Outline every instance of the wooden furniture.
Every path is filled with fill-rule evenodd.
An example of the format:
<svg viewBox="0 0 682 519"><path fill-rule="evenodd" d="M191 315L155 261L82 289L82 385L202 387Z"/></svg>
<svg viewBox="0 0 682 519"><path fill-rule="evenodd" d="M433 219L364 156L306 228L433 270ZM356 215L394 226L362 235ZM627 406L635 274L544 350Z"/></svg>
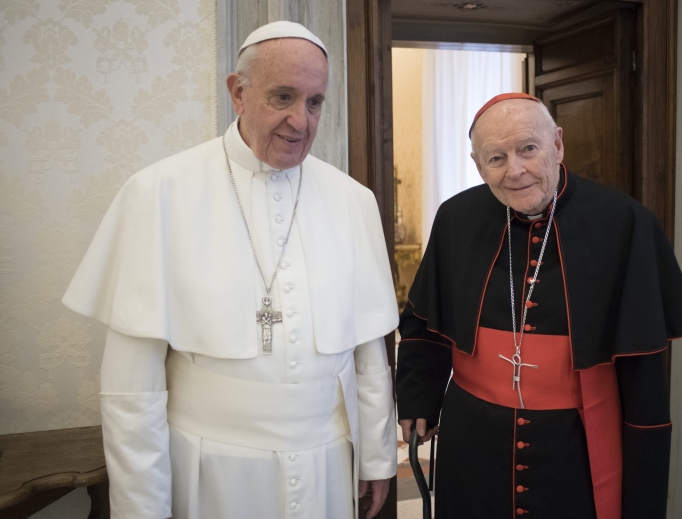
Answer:
<svg viewBox="0 0 682 519"><path fill-rule="evenodd" d="M92 504L88 519L109 519L108 483L103 448L101 426L36 432L0 436L0 516L4 519L25 519L78 487L87 487Z"/></svg>

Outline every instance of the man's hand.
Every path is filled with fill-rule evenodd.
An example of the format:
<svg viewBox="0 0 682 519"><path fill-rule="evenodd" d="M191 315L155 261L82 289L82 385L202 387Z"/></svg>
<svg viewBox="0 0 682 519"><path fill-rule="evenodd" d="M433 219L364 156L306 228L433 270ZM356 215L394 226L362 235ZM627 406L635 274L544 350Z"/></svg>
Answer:
<svg viewBox="0 0 682 519"><path fill-rule="evenodd" d="M376 516L382 507L388 495L390 479L385 479L381 480L374 480L370 481L362 480L359 481L359 498L362 498L367 492L371 484L371 503L365 503L364 508L368 511L366 517L367 519L371 519Z"/></svg>
<svg viewBox="0 0 682 519"><path fill-rule="evenodd" d="M429 440L434 436L438 434L439 427L437 426L427 431L427 423L425 419L419 418L417 421L416 431L419 437L419 445L421 445ZM405 443L409 443L411 435L411 429L413 421L415 420L409 419L398 420L402 430L403 440Z"/></svg>

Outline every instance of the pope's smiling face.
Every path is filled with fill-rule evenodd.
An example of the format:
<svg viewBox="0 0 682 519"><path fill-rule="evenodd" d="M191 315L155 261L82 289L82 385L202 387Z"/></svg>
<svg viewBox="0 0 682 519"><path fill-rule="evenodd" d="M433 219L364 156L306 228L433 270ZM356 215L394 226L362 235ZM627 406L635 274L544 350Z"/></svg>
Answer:
<svg viewBox="0 0 682 519"><path fill-rule="evenodd" d="M564 151L561 128L555 126L549 115L540 103L523 99L501 101L484 112L474 126L472 137L472 157L482 178L500 202L524 214L533 215L541 213L551 202L560 177L560 167Z"/></svg>
<svg viewBox="0 0 682 519"><path fill-rule="evenodd" d="M277 169L287 169L302 163L310 150L316 135L328 81L328 62L322 50L310 41L298 38L285 38L265 41L258 44L256 57L244 85L236 74L230 74L227 80L235 111L240 117L239 132L259 160Z"/></svg>

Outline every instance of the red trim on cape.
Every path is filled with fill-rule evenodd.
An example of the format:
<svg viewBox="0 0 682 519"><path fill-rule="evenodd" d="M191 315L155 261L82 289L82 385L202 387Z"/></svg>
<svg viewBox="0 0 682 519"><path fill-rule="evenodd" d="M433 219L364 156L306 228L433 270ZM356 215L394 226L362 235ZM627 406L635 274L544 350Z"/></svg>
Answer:
<svg viewBox="0 0 682 519"><path fill-rule="evenodd" d="M506 234L508 225L505 225L503 231L498 250L491 263L480 298L479 309L477 318L476 323L476 331L474 339L474 344L470 356L473 356L475 353L477 344L480 319L484 302L486 292L489 281L497 259L500 253L504 243L504 239Z"/></svg>
<svg viewBox="0 0 682 519"><path fill-rule="evenodd" d="M631 423L625 422L624 423L624 424L630 427L636 428L639 429L655 429L668 427L672 426L672 422L669 422L665 424L647 426L630 424Z"/></svg>
<svg viewBox="0 0 682 519"><path fill-rule="evenodd" d="M443 334L437 330L432 329L427 326L427 330L437 334L445 338L451 342L453 347L456 348L456 343L454 340L447 336ZM428 319L419 315L414 312L415 307L413 303L408 298L408 302L412 305L413 309L413 315L418 318L424 321L428 322Z"/></svg>

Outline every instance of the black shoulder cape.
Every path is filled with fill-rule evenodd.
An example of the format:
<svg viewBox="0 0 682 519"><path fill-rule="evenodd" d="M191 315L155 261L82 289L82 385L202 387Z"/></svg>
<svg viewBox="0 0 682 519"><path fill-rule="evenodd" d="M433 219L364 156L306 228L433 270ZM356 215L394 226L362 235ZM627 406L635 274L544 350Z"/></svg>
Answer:
<svg viewBox="0 0 682 519"><path fill-rule="evenodd" d="M632 198L614 189L566 172L566 187L558 200L553 227L556 234L563 268L569 319L569 330L575 369L587 369L598 364L610 362L617 356L651 353L665 348L668 339L682 336L682 274L672 249L654 214ZM415 314L427 320L428 328L449 339L461 352L473 354L481 305L489 273L496 258L506 231L506 208L494 196L486 184L460 193L442 204L435 218L429 243L409 295Z"/></svg>

